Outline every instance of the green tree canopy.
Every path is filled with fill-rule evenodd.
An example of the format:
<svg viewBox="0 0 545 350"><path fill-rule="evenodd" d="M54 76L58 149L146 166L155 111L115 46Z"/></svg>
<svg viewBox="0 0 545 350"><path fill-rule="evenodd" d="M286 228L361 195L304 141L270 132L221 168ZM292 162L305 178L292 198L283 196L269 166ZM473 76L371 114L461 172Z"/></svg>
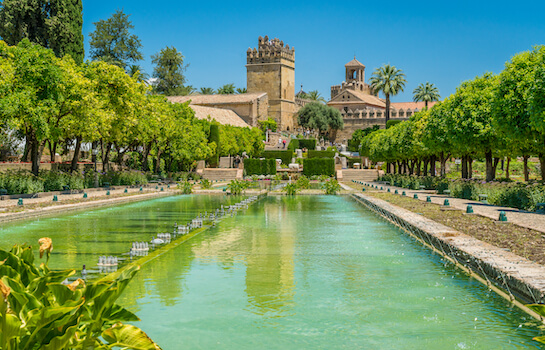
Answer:
<svg viewBox="0 0 545 350"><path fill-rule="evenodd" d="M23 38L27 38L32 42L52 49L57 57L62 57L68 53L79 64L83 63L84 53L82 26L83 22L82 15L82 0L5 0L0 3L0 37L10 45L17 45Z"/></svg>
<svg viewBox="0 0 545 350"><path fill-rule="evenodd" d="M405 74L394 66L388 64L381 67L377 68L370 79L370 83L374 92L381 92L385 95L386 103L386 122L388 122L390 115L390 96L394 96L403 91L406 83Z"/></svg>
<svg viewBox="0 0 545 350"><path fill-rule="evenodd" d="M184 56L174 47L168 47L168 46L152 57L152 61L155 65L153 77L157 79L153 82L154 91L158 93L169 96L179 95L183 95L182 91L183 91L185 80L184 72L187 66L184 66Z"/></svg>
<svg viewBox="0 0 545 350"><path fill-rule="evenodd" d="M343 128L344 124L340 112L334 108L317 102L313 102L307 104L298 111L298 122L302 127L319 130L322 134L329 130L335 131Z"/></svg>
<svg viewBox="0 0 545 350"><path fill-rule="evenodd" d="M122 10L117 10L111 17L106 20L100 20L94 23L96 29L90 33L90 57L94 60L101 60L118 66L124 69L129 65L143 59L141 51L142 45L138 37L130 32L134 27L129 19L129 15L125 14Z"/></svg>

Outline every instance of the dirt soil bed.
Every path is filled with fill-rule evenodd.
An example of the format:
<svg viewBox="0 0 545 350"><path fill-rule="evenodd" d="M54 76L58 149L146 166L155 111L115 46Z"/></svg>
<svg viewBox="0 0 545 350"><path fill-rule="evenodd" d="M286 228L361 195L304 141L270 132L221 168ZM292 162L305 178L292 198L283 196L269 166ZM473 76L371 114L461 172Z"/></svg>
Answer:
<svg viewBox="0 0 545 350"><path fill-rule="evenodd" d="M419 200L383 192L370 191L366 191L365 194L384 200L390 203L422 215L428 218L488 243L504 249L538 263L545 265L545 238L542 233L534 230L528 229L509 223L498 223L494 220L477 215L469 215L459 210L442 210L440 205L424 202Z"/></svg>

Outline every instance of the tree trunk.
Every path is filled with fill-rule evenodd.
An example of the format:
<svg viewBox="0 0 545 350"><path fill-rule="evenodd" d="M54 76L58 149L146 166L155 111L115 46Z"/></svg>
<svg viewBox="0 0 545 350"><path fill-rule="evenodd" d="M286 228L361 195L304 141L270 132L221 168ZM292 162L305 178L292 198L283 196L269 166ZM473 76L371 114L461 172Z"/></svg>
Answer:
<svg viewBox="0 0 545 350"><path fill-rule="evenodd" d="M386 106L385 115L385 129L387 126L387 124L390 118L390 98L389 94L385 94L386 99L385 108Z"/></svg>
<svg viewBox="0 0 545 350"><path fill-rule="evenodd" d="M510 164L511 158L509 157L507 157L507 159L505 171L505 177L508 179L510 179Z"/></svg>
<svg viewBox="0 0 545 350"><path fill-rule="evenodd" d="M419 176L421 175L421 166L422 162L421 159L417 159L416 162L416 175Z"/></svg>
<svg viewBox="0 0 545 350"><path fill-rule="evenodd" d="M440 174L441 176L445 176L446 174L446 162L448 159L450 155L450 154L445 155L444 152L441 152L440 157Z"/></svg>
<svg viewBox="0 0 545 350"><path fill-rule="evenodd" d="M109 156L111 149L111 143L107 143L105 148L103 142L101 142L102 144L102 152L103 160L102 158L103 166L103 172L107 172L109 169Z"/></svg>
<svg viewBox="0 0 545 350"><path fill-rule="evenodd" d="M157 158L155 169L155 173L159 173L160 171L160 163L162 151L158 147Z"/></svg>
<svg viewBox="0 0 545 350"><path fill-rule="evenodd" d="M430 175L434 177L436 176L436 157L434 154L430 159Z"/></svg>
<svg viewBox="0 0 545 350"><path fill-rule="evenodd" d="M468 173L469 177L468 177L469 179L473 178L473 174L472 165L473 160L471 156L469 156L467 157L468 163Z"/></svg>
<svg viewBox="0 0 545 350"><path fill-rule="evenodd" d="M142 163L142 170L145 172L149 171L149 168L148 157L151 150L151 142L144 146L144 149Z"/></svg>
<svg viewBox="0 0 545 350"><path fill-rule="evenodd" d="M545 181L545 154L539 154L540 167L541 177L542 181Z"/></svg>
<svg viewBox="0 0 545 350"><path fill-rule="evenodd" d="M28 161L28 157L30 152L30 147L28 139L28 137L26 137L24 151L21 160L21 162L26 162Z"/></svg>
<svg viewBox="0 0 545 350"><path fill-rule="evenodd" d="M494 180L495 176L494 159L492 156L492 151L487 151L486 153L485 151L486 167L486 181L490 181Z"/></svg>
<svg viewBox="0 0 545 350"><path fill-rule="evenodd" d="M523 167L524 177L524 181L527 182L529 181L529 175L528 162L529 156L527 155L523 155Z"/></svg>
<svg viewBox="0 0 545 350"><path fill-rule="evenodd" d="M49 140L48 143L50 154L50 162L53 163L55 162L55 157L56 153L57 143Z"/></svg>
<svg viewBox="0 0 545 350"><path fill-rule="evenodd" d="M70 171L73 172L77 170L78 163L80 150L81 148L81 137L77 137L76 140L76 145L75 147L73 159L72 159Z"/></svg>
<svg viewBox="0 0 545 350"><path fill-rule="evenodd" d="M30 154L32 165L32 173L37 176L38 176L39 170L39 145L37 141L34 137L27 137L27 139L30 144Z"/></svg>
<svg viewBox="0 0 545 350"><path fill-rule="evenodd" d="M467 179L469 178L468 173L468 163L467 159L468 157L464 155L461 159L462 167L461 176L463 179Z"/></svg>
<svg viewBox="0 0 545 350"><path fill-rule="evenodd" d="M428 174L428 168L429 160L426 156L423 160L423 169L422 174L423 176L427 176Z"/></svg>

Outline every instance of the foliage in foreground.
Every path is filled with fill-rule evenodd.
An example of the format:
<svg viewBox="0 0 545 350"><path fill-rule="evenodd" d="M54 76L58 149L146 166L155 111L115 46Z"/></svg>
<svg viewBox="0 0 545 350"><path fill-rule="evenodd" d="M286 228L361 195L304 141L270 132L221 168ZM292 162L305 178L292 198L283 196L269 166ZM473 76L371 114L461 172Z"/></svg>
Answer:
<svg viewBox="0 0 545 350"><path fill-rule="evenodd" d="M9 252L0 249L0 291L0 350L30 349L54 350L63 349L112 349L121 347L127 349L161 349L138 327L121 323L139 321L137 316L115 303L139 268L135 266L124 271L115 280L87 283L79 279L68 285L61 283L74 274L76 270L52 271L47 266L52 248L51 238L40 238L40 258L45 253L47 261L36 268L34 264L34 255L31 247L15 245Z"/></svg>

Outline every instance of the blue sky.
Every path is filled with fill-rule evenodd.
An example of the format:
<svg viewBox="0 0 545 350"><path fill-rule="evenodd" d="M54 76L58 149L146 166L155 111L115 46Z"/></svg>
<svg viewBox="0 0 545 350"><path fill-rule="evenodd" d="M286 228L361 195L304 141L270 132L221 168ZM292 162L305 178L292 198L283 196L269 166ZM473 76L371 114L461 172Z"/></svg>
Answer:
<svg viewBox="0 0 545 350"><path fill-rule="evenodd" d="M331 85L340 84L344 78L344 65L355 56L366 66L366 82L376 67L389 63L404 71L407 79L405 91L392 99L396 102L411 101L413 89L421 83L428 81L437 85L443 98L452 93L461 82L488 71L499 73L511 56L539 44L545 44L545 25L543 21L545 1L453 1L449 2L431 1L278 1L270 2L248 1L203 1L83 0L84 34L88 53L89 33L94 30L93 22L107 18L118 9L123 9L130 17L135 27L133 31L142 41L145 60L139 63L149 75L153 72L150 56L167 46L173 46L183 53L189 66L186 72L188 83L196 87L217 87L232 82L238 87L246 87L246 49L255 47L259 36L277 37L296 49L296 66L295 75L297 91L302 83L305 91L317 90L329 100Z"/></svg>

